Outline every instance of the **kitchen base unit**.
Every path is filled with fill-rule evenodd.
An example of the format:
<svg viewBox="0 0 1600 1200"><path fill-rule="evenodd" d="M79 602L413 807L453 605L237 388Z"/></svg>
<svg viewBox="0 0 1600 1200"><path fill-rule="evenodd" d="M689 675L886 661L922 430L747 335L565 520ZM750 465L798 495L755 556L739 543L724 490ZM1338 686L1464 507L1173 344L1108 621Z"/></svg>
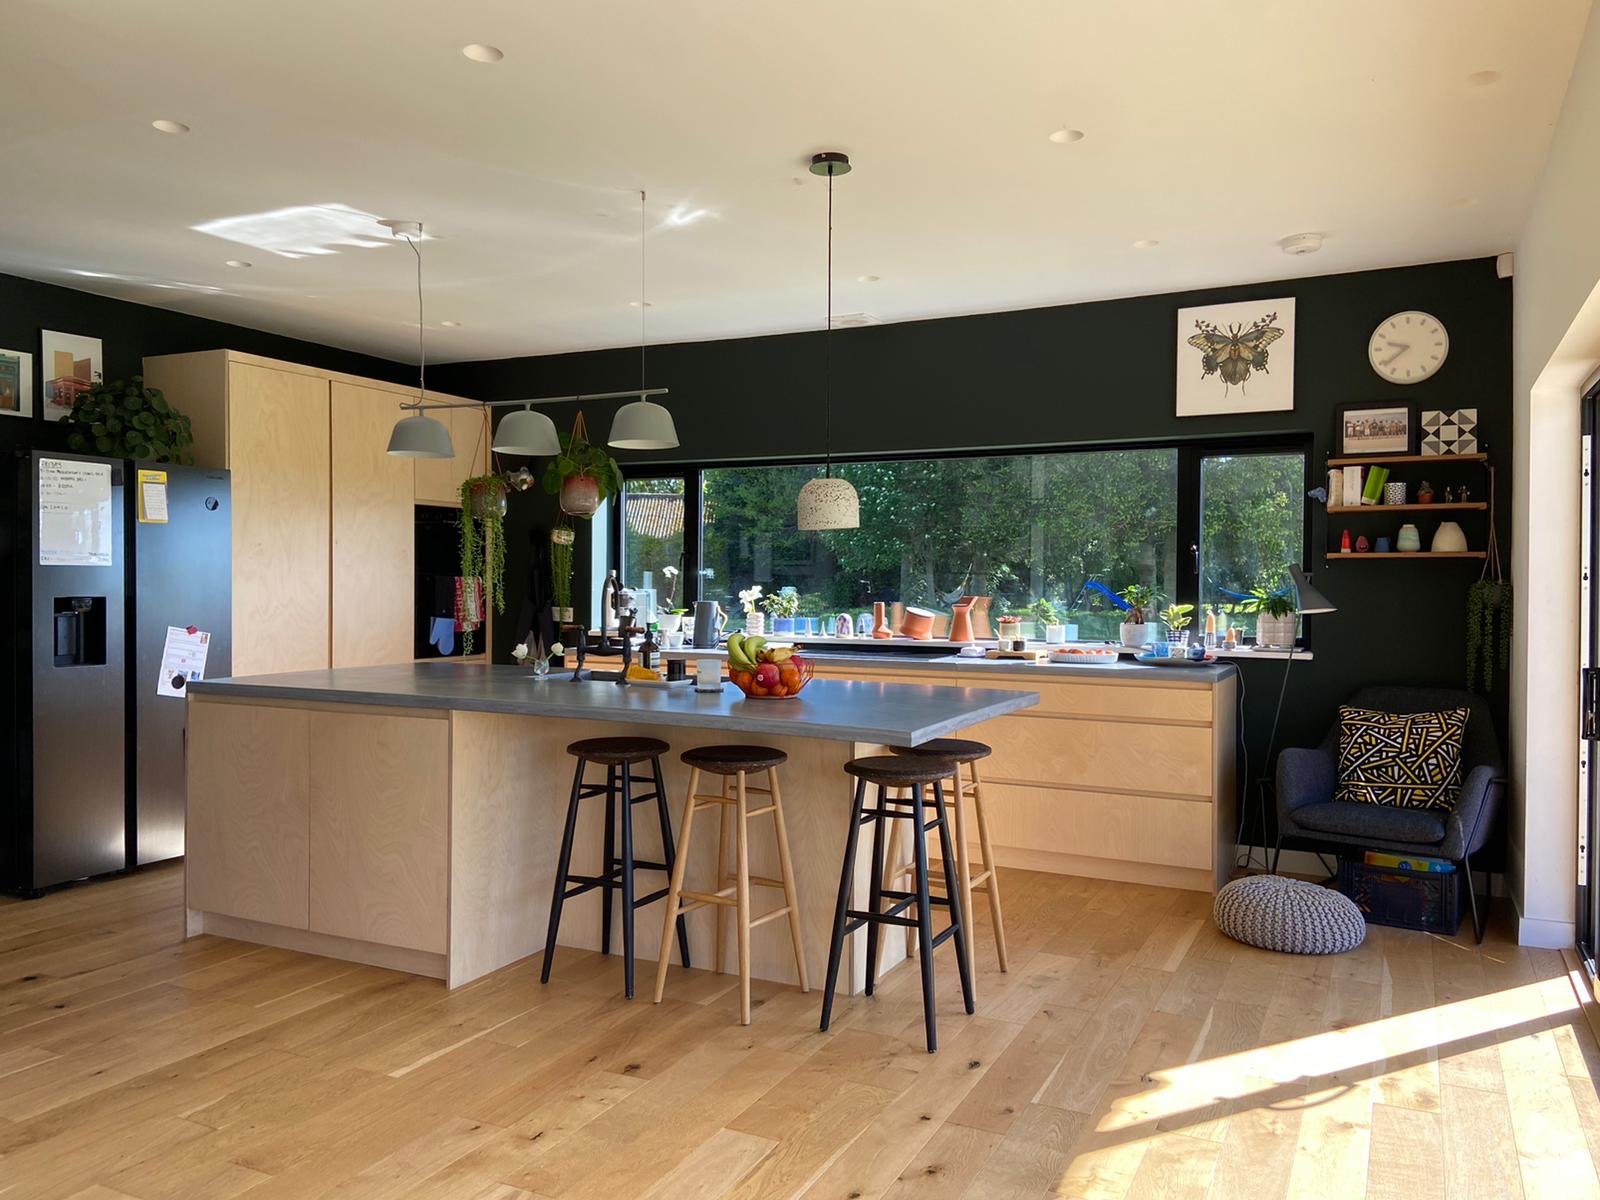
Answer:
<svg viewBox="0 0 1600 1200"><path fill-rule="evenodd" d="M950 735L1038 702L1029 691L817 680L795 701L747 701L731 686L712 694L535 677L523 668L443 663L315 671L207 682L189 693L187 932L203 932L434 976L456 987L542 950L574 761L565 746L581 738L626 734L661 738L673 748L662 760L672 819L680 819L688 772L677 755L690 746L736 743L773 745L789 754L782 785L812 986L824 978L850 809L851 782L842 769L849 758ZM754 976L792 984L797 975L785 924L768 923L752 941ZM560 944L591 950L601 947L599 892L567 902ZM574 843L575 870L587 870L601 859L603 803L584 806ZM660 941L662 906L655 903L635 914L638 960L652 962ZM703 909L688 917L692 963L712 965L712 912ZM660 831L642 805L635 816L639 858L660 861ZM715 839L696 839L688 869L691 881L715 878ZM860 992L864 984L865 934L854 935L841 986ZM751 841L751 874L777 875L776 846L759 835ZM868 902L868 855L862 854L854 883L854 908ZM902 939L889 938L884 967L903 957Z"/></svg>

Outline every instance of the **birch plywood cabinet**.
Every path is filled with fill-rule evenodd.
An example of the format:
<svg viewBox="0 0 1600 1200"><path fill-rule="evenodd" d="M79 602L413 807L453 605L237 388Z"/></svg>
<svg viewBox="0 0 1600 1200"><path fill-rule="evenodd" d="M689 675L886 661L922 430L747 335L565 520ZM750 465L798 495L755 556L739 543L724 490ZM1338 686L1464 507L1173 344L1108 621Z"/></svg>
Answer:
<svg viewBox="0 0 1600 1200"><path fill-rule="evenodd" d="M461 479L487 470L488 442L484 409L476 407L447 412L457 456L423 466L386 455L388 434L414 389L224 350L146 358L144 376L192 418L197 464L227 468L232 474L234 675L410 662L414 649L415 504L454 504Z"/></svg>
<svg viewBox="0 0 1600 1200"><path fill-rule="evenodd" d="M1001 865L1202 890L1219 888L1230 876L1234 853L1237 676L1231 672L1215 679L1173 679L1138 670L1097 671L1094 675L1052 675L1048 667L1005 674L979 667L929 667L896 672L892 665L818 663L818 675L830 678L1037 691L1039 706L979 724L961 734L990 744L995 753L981 763L992 839Z"/></svg>

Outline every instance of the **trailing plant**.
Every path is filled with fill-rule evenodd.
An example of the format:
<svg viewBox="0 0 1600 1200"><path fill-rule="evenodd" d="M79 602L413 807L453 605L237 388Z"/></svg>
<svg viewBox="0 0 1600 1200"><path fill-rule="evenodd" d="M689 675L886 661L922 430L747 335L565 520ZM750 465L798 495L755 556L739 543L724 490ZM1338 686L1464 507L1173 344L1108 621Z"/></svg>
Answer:
<svg viewBox="0 0 1600 1200"><path fill-rule="evenodd" d="M485 606L500 614L505 612L504 591L505 534L504 529L504 502L507 491L506 479L498 475L484 475L464 479L459 490L460 567L463 580L482 580ZM472 654L474 629L463 631L463 654Z"/></svg>
<svg viewBox="0 0 1600 1200"><path fill-rule="evenodd" d="M800 607L800 597L797 591L790 589L782 589L779 591L762 597L759 602L764 609L775 618L791 618L798 615Z"/></svg>
<svg viewBox="0 0 1600 1200"><path fill-rule="evenodd" d="M1470 689L1487 695L1492 689L1496 662L1502 670L1508 668L1514 620L1512 586L1509 582L1481 579L1471 586L1467 594L1466 655L1467 681Z"/></svg>
<svg viewBox="0 0 1600 1200"><path fill-rule="evenodd" d="M194 459L188 448L193 444L190 419L173 407L160 390L145 386L142 375L126 381L98 382L79 395L65 418L71 428L67 444L72 451L113 457L190 464Z"/></svg>
<svg viewBox="0 0 1600 1200"><path fill-rule="evenodd" d="M1126 624L1142 625L1147 623L1147 613L1159 604L1162 598L1160 594L1153 586L1137 583L1128 585L1118 595L1129 606L1126 616Z"/></svg>
<svg viewBox="0 0 1600 1200"><path fill-rule="evenodd" d="M587 440L581 414L571 433L560 435L561 451L547 466L544 481L545 492L554 495L560 493L563 482L569 478L582 476L592 478L597 486L599 499L603 501L623 491L623 480L620 467L604 448L590 444Z"/></svg>
<svg viewBox="0 0 1600 1200"><path fill-rule="evenodd" d="M1059 624L1061 619L1057 608L1047 597L1038 597L1032 604L1028 610L1037 625L1046 626Z"/></svg>
<svg viewBox="0 0 1600 1200"><path fill-rule="evenodd" d="M1171 631L1178 632L1186 628L1191 624L1194 605L1190 604L1173 604L1162 610L1161 618Z"/></svg>
<svg viewBox="0 0 1600 1200"><path fill-rule="evenodd" d="M564 609L572 606L572 582L574 541L570 527L559 526L552 531L550 555L552 584L552 600L555 607Z"/></svg>

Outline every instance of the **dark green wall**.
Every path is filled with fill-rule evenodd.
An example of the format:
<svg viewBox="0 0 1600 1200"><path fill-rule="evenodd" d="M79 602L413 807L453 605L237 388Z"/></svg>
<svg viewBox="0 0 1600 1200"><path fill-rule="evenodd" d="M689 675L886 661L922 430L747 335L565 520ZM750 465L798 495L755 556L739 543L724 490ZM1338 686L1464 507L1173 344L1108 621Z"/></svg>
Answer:
<svg viewBox="0 0 1600 1200"><path fill-rule="evenodd" d="M1497 468L1502 554L1510 551L1511 286L1483 259L1050 308L837 331L834 335L834 449L843 454L996 447L995 415L1012 412L1029 445L1051 446L1294 431L1314 437L1314 478L1332 446L1335 408L1351 401L1404 400L1419 408L1479 408L1481 437ZM1341 609L1311 625L1314 660L1294 665L1279 745L1315 742L1331 723L1340 700L1368 682L1460 685L1464 672L1464 594L1480 568L1476 562L1397 561L1326 564L1320 555L1339 532L1314 505L1313 535L1306 559L1317 584ZM822 451L822 334L809 334L652 346L645 376L650 386L666 386L683 447L663 455L618 455L658 463L807 455ZM1282 297L1296 298L1296 405L1293 412L1179 420L1174 413L1176 310L1190 305ZM429 374L441 389L490 400L638 386L641 358L635 349L446 365ZM1423 309L1443 320L1451 337L1450 357L1435 378L1409 388L1383 382L1367 365L1367 340L1381 318L1404 309ZM537 490L512 496L508 527L508 602L514 615L521 603L529 545L554 517L553 501ZM1247 741L1255 764L1263 758L1284 664L1263 662L1245 665ZM508 620L497 628L495 656L504 662L519 630ZM596 404L587 413L592 433L602 437L614 406ZM1476 545L1482 541L1484 521L1461 521ZM1480 471L1459 477L1482 495ZM573 418L569 408L551 414L563 429ZM1459 481L1436 471L1435 486Z"/></svg>

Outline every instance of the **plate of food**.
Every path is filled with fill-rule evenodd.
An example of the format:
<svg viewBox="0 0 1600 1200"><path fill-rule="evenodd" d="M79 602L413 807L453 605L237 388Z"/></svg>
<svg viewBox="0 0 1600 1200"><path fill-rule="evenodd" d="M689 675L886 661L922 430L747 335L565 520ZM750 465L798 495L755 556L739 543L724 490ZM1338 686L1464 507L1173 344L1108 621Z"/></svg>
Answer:
<svg viewBox="0 0 1600 1200"><path fill-rule="evenodd" d="M1108 647L1095 647L1074 646L1061 649L1052 650L1047 658L1051 664L1083 666L1115 666L1120 656L1115 649Z"/></svg>

